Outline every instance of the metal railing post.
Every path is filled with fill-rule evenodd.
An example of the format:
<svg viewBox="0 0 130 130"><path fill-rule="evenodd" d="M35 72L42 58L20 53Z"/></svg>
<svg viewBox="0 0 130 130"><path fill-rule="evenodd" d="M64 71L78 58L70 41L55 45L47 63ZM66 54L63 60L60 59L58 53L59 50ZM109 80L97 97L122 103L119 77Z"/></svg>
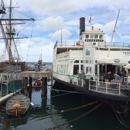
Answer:
<svg viewBox="0 0 130 130"><path fill-rule="evenodd" d="M97 86L98 82L96 80L96 90L97 92L97 88L98 84Z"/></svg>
<svg viewBox="0 0 130 130"><path fill-rule="evenodd" d="M90 89L90 79L89 81L89 91Z"/></svg>
<svg viewBox="0 0 130 130"><path fill-rule="evenodd" d="M107 93L107 89L108 85L106 83L108 82L105 82L106 86L106 95Z"/></svg>
<svg viewBox="0 0 130 130"><path fill-rule="evenodd" d="M119 85L119 96L120 94L120 83Z"/></svg>

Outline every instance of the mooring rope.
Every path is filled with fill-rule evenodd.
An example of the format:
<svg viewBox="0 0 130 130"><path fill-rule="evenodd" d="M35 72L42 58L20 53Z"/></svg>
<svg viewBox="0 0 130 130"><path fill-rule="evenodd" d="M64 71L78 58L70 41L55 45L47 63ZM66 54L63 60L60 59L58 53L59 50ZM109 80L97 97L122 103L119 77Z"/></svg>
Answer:
<svg viewBox="0 0 130 130"><path fill-rule="evenodd" d="M127 125L121 116L121 113L118 113L117 109L116 111L113 105L112 103L111 105L117 118L120 123L124 126L128 128L130 128L130 126ZM117 114L118 114L118 115L117 116Z"/></svg>
<svg viewBox="0 0 130 130"><path fill-rule="evenodd" d="M124 106L118 103L122 108L126 108L126 106ZM130 110L129 106L128 108L127 106L127 110Z"/></svg>
<svg viewBox="0 0 130 130"><path fill-rule="evenodd" d="M115 109L112 103L112 106L115 112L116 110L116 113L121 114L125 113L126 111L127 113L127 108L123 111L121 112Z"/></svg>

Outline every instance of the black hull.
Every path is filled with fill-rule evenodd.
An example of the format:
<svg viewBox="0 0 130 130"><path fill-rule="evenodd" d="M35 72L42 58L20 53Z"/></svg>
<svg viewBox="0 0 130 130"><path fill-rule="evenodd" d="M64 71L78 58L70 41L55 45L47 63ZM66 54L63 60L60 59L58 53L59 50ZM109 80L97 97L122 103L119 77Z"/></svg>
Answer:
<svg viewBox="0 0 130 130"><path fill-rule="evenodd" d="M72 84L67 82L65 82L61 80L54 78L54 79L56 83L60 83L62 85L57 85L53 87L56 89L63 90L76 91L81 92L81 94L88 96L92 98L93 98L106 102L112 101L119 102L126 102L124 103L130 102L130 96L126 95L122 96L116 95L107 94L94 91L90 90L89 91L87 87L81 87L77 85Z"/></svg>

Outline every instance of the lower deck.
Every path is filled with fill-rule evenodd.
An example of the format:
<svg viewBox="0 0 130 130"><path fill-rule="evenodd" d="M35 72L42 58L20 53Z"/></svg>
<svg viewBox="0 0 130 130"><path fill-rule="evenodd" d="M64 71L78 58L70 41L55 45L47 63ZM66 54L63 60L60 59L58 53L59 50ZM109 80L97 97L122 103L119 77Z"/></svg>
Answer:
<svg viewBox="0 0 130 130"><path fill-rule="evenodd" d="M79 77L67 75L62 76L64 75L55 74L54 72L53 77L53 78L59 82L60 82L66 85L66 87L69 87L75 89L77 91L79 91L84 94L88 94L94 96L108 99L124 101L130 101L130 86L128 83L128 85L126 84L121 86L120 84L116 83L114 83L109 86L107 86L107 82L99 81L88 79L84 77ZM68 80L68 81L66 80L67 78Z"/></svg>

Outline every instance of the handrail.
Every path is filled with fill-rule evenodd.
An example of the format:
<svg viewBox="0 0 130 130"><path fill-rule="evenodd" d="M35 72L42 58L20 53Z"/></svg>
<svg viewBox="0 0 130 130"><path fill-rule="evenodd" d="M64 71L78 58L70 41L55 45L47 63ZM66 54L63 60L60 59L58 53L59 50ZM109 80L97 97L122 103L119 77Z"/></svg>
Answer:
<svg viewBox="0 0 130 130"><path fill-rule="evenodd" d="M112 49L112 47L123 48L130 48L130 42L125 43L123 42L112 42L111 47ZM74 43L73 41L71 42L63 42L62 40L62 44L60 43L59 43L55 46L60 46L58 47L63 46L77 46L75 41ZM106 47L110 47L110 42L105 42L106 46ZM79 46L77 47L81 47L83 46Z"/></svg>
<svg viewBox="0 0 130 130"><path fill-rule="evenodd" d="M107 94L121 95L121 87L120 83L110 83L108 86L108 82L104 82L98 81L90 80L90 85L89 89L95 91Z"/></svg>

